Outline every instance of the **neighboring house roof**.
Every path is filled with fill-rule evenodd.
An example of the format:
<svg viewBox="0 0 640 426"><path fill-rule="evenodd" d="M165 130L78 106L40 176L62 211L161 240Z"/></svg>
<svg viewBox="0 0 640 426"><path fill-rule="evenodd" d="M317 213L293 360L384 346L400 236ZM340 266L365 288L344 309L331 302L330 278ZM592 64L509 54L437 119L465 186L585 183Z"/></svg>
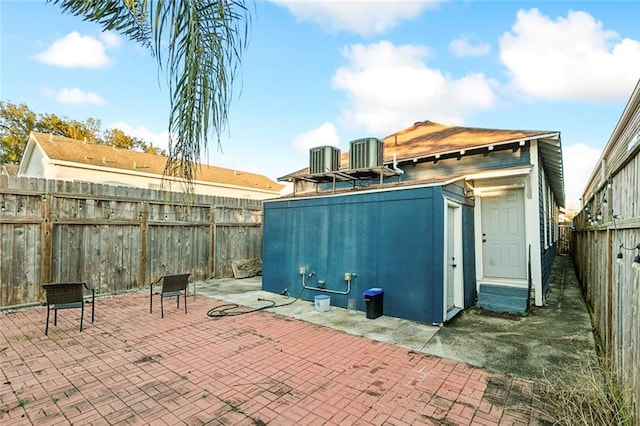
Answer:
<svg viewBox="0 0 640 426"><path fill-rule="evenodd" d="M16 176L18 171L18 165L8 163L3 165L2 170L2 174L4 174L8 176Z"/></svg>
<svg viewBox="0 0 640 426"><path fill-rule="evenodd" d="M542 156L550 185L560 205L564 205L564 186L562 157L559 132L555 131L492 129L444 125L429 121L416 122L413 126L387 136L383 139L384 147L383 151L384 163L390 164L395 160L398 164L411 161L426 160L453 155L469 154L476 150L486 151L490 147L495 147L502 145L516 144L530 140L538 140L540 152ZM308 167L278 179L289 181L308 174ZM341 164L348 164L349 154L345 152L341 156Z"/></svg>
<svg viewBox="0 0 640 426"><path fill-rule="evenodd" d="M50 160L72 164L76 167L87 168L107 168L125 170L129 173L151 174L162 176L167 162L167 157L104 145L89 143L70 138L37 132L31 132L30 139L37 143ZM248 172L201 164L196 169L195 180L271 191L278 193L284 186L262 175Z"/></svg>

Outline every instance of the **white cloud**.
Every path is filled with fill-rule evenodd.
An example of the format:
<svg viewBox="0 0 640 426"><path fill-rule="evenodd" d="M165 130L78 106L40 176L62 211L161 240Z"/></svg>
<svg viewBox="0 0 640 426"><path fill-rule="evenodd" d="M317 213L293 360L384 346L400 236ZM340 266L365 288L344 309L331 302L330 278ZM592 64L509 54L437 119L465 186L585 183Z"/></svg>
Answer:
<svg viewBox="0 0 640 426"><path fill-rule="evenodd" d="M331 32L338 32L342 31L354 33L365 36L381 33L395 26L402 21L409 20L417 17L426 10L436 8L442 0L413 0L409 1L355 0L346 1L342 0L269 0L272 2L285 8L300 21L314 23Z"/></svg>
<svg viewBox="0 0 640 426"><path fill-rule="evenodd" d="M309 131L296 136L293 141L293 147L298 152L308 152L310 148L327 145L332 146L338 146L340 141L340 140L335 127L332 123L326 122L318 127Z"/></svg>
<svg viewBox="0 0 640 426"><path fill-rule="evenodd" d="M168 152L168 132L166 131L158 133L155 133L143 126L134 127L125 122L120 121L112 123L109 127L113 129L117 128L121 130L129 136L136 137L151 143L155 146Z"/></svg>
<svg viewBox="0 0 640 426"><path fill-rule="evenodd" d="M577 210L580 206L580 199L585 186L589 179L602 153L600 149L591 148L581 143L573 145L563 146L563 163L566 205L567 208L573 208Z"/></svg>
<svg viewBox="0 0 640 426"><path fill-rule="evenodd" d="M64 104L85 105L105 105L106 101L98 94L93 92L84 92L77 88L63 88L58 91L46 87L41 90L41 92L44 96L53 98L57 101Z"/></svg>
<svg viewBox="0 0 640 426"><path fill-rule="evenodd" d="M607 101L617 101L626 99L633 88L640 73L640 41L624 38L614 31L604 29L602 22L595 20L589 13L578 11L570 11L566 17L559 17L554 20L544 15L537 9L526 10L520 10L517 14L517 19L510 32L503 34L500 39L500 58L509 71L512 83L517 89L536 97L556 100L565 99L596 102Z"/></svg>
<svg viewBox="0 0 640 426"><path fill-rule="evenodd" d="M494 107L498 103L492 87L496 83L479 73L472 73L456 78L438 69L431 68L424 62L429 50L423 46L415 45L396 46L386 40L372 45L353 45L343 48L343 56L348 60L348 64L338 69L334 74L332 83L334 88L346 92L348 105L343 112L343 118L349 127L364 128L369 132L384 135L412 124L417 121L429 120L449 124L463 124L467 115Z"/></svg>
<svg viewBox="0 0 640 426"><path fill-rule="evenodd" d="M450 42L449 48L450 52L455 56L459 57L474 56L472 57L484 56L488 55L491 49L490 45L486 43L476 44L471 44L468 36L464 35Z"/></svg>
<svg viewBox="0 0 640 426"><path fill-rule="evenodd" d="M100 34L101 39L107 47L111 48L115 48L119 47L122 43L122 41L120 37L115 33L110 31L105 31Z"/></svg>
<svg viewBox="0 0 640 426"><path fill-rule="evenodd" d="M67 68L83 68L98 69L103 68L109 65L110 61L106 54L105 47L102 41L90 36L84 36L75 31L61 38L56 40L51 44L47 50L36 56L36 59L47 64ZM113 37L106 34L106 38L113 42Z"/></svg>

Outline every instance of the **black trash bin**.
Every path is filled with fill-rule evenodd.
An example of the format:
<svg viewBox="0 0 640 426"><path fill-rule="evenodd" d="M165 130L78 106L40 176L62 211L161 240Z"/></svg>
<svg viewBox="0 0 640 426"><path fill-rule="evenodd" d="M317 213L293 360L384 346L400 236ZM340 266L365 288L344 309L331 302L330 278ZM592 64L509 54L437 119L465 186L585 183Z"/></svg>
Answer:
<svg viewBox="0 0 640 426"><path fill-rule="evenodd" d="M366 308L366 318L370 319L374 319L383 315L383 297L384 291L380 288L371 288L363 292L364 299Z"/></svg>

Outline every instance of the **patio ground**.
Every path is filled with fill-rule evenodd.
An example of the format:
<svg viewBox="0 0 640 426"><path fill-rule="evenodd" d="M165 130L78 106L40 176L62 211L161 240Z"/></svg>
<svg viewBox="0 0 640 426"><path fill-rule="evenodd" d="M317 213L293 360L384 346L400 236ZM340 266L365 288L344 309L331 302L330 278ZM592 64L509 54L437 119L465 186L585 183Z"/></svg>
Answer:
<svg viewBox="0 0 640 426"><path fill-rule="evenodd" d="M215 319L206 316L209 310L236 296L256 300L251 279L238 281L235 296L219 291L217 297L203 297L215 291L216 282L198 283L198 297L188 299L188 314L169 303L162 320L158 311L148 313L148 292L99 299L96 303L96 321L79 333L77 310L60 311L57 326L51 326L48 337L44 335L45 310L39 307L0 314L0 424L131 424L296 425L515 424L539 424L540 410L534 396L535 381L523 375L519 377L486 364L487 369L472 366L479 358L462 362L428 353L448 347L456 333L456 322L482 314L467 313L443 328L428 326L427 334L420 334L422 325L382 317L371 321L333 306L329 312L315 312L310 303L300 301L289 305L290 314L264 311ZM335 326L318 324L294 316L315 317L325 321L331 313L362 324L359 334ZM496 318L515 330L525 320L540 316L538 311L516 322L511 318ZM418 333L418 339L383 341L395 333L397 337ZM464 337L461 325L458 344L475 345L477 341ZM556 324L558 334L565 325ZM463 356L444 353L454 358Z"/></svg>

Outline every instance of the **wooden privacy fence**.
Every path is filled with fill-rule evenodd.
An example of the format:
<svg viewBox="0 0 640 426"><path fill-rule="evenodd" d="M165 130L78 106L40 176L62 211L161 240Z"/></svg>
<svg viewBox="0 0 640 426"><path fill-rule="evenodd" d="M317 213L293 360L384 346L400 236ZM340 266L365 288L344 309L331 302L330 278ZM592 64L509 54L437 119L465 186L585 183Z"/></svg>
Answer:
<svg viewBox="0 0 640 426"><path fill-rule="evenodd" d="M122 187L89 183L67 182L2 176L0 182L0 307L12 306L41 301L42 297L41 283L55 281L87 281L100 293L116 293L142 288L164 274L188 272L194 280L212 277L232 277L232 260L262 258L262 201Z"/></svg>
<svg viewBox="0 0 640 426"><path fill-rule="evenodd" d="M574 226L571 248L578 278L588 303L592 309L595 329L609 367L624 389L630 390L637 419L640 419L640 296L640 270L632 267L634 256L640 253L636 247L640 247L640 84L639 83L586 187L583 197L584 207L574 219Z"/></svg>

